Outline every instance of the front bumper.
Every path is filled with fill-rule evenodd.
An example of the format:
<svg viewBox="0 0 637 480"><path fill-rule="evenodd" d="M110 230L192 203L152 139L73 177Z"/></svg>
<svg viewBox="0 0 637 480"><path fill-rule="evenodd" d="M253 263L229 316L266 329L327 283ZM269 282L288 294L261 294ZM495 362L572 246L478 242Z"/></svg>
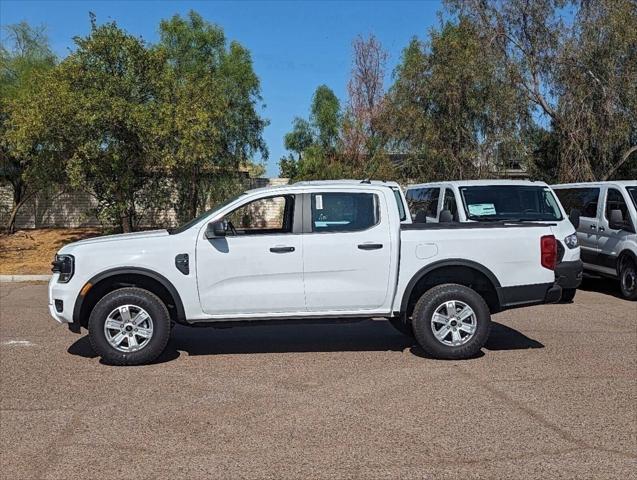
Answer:
<svg viewBox="0 0 637 480"><path fill-rule="evenodd" d="M75 287L71 284L58 283L58 278L59 274L55 273L49 282L48 289L48 305L50 314L54 320L61 324L71 324L73 321L73 309L76 296ZM63 307L60 312L56 307L56 300L61 301Z"/></svg>
<svg viewBox="0 0 637 480"><path fill-rule="evenodd" d="M564 289L575 289L581 285L583 273L583 264L581 260L577 260L575 261L569 261L561 262L556 265L555 271L556 285L558 285Z"/></svg>

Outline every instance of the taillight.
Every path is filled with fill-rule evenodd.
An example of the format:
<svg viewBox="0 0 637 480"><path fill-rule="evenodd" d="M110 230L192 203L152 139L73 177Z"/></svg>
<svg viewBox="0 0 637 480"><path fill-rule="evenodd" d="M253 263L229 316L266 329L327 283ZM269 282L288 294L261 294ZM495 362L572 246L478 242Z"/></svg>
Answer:
<svg viewBox="0 0 637 480"><path fill-rule="evenodd" d="M554 270L556 265L557 257L557 249L556 240L553 235L549 235L545 236L542 236L540 240L541 244L541 265L547 269Z"/></svg>

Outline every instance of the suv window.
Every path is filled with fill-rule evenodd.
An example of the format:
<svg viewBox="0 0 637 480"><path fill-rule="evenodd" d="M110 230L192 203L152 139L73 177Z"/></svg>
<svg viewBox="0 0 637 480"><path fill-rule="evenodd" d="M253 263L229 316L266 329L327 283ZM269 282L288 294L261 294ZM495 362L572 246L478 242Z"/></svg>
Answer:
<svg viewBox="0 0 637 480"><path fill-rule="evenodd" d="M230 226L236 230L236 235L270 234L283 233L288 233L292 232L293 215L294 207L294 195L281 195L255 200L236 209L224 217L229 221Z"/></svg>
<svg viewBox="0 0 637 480"><path fill-rule="evenodd" d="M621 210L624 222L628 222L630 217L629 216L628 207L620 191L614 188L609 188L607 192L606 204L605 209L605 215L607 220L610 220L612 210Z"/></svg>
<svg viewBox="0 0 637 480"><path fill-rule="evenodd" d="M589 188L574 188L556 189L555 191L566 212L570 212L574 209L578 209L582 217L593 218L597 218L597 209L600 190L599 188Z"/></svg>
<svg viewBox="0 0 637 480"><path fill-rule="evenodd" d="M406 194L406 198L410 211L415 222L422 223L426 221L426 217L437 218L437 210L440 191L440 187L429 187L425 188L412 188L407 190Z"/></svg>
<svg viewBox="0 0 637 480"><path fill-rule="evenodd" d="M311 194L311 208L312 232L345 232L365 230L377 224L379 220L378 198L374 193L362 193L332 192Z"/></svg>
<svg viewBox="0 0 637 480"><path fill-rule="evenodd" d="M544 186L518 185L487 185L483 186L460 187L467 218L474 220L507 220L530 221L553 221L562 220L562 215L557 202L551 190Z"/></svg>
<svg viewBox="0 0 637 480"><path fill-rule="evenodd" d="M458 221L459 217L458 216L457 204L454 193L450 188L446 188L443 200L443 205L442 209L447 210L451 213L454 221Z"/></svg>

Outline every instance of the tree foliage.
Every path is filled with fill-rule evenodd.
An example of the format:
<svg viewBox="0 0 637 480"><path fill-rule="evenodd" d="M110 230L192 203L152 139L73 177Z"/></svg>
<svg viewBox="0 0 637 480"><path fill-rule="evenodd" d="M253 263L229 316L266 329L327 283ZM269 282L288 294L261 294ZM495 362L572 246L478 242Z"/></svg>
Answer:
<svg viewBox="0 0 637 480"><path fill-rule="evenodd" d="M228 45L222 29L204 20L199 14L191 11L185 19L178 15L160 23L161 40L157 49L164 54L167 61L167 69L164 79L160 128L158 135L162 140L163 156L170 167L177 186L177 206L182 218L191 218L213 200L216 177L227 183L229 177L235 176L240 168L254 168L249 165L255 153L267 159L267 149L261 135L266 123L257 112L261 100L259 79L253 70L251 57L248 51L238 43L232 42Z"/></svg>
<svg viewBox="0 0 637 480"><path fill-rule="evenodd" d="M98 216L106 225L118 225L124 232L136 228L146 212L163 211L173 207L181 217L191 217L226 193L230 185L237 187L239 170L255 175L263 173L263 167L252 162L255 153L267 159L267 150L261 134L267 122L258 115L261 100L259 80L253 70L249 52L236 42L227 43L222 29L206 21L194 11L185 18L176 16L160 23L160 43L150 45L111 22L99 25L91 14L91 32L85 37L75 37L75 50L50 71L36 76L38 81L27 81L32 75L14 73L27 57L31 65L44 62L53 67L52 56L36 32L24 27L11 52L3 47L2 143L3 149L3 172L13 171L5 165L38 165L47 167L46 180L61 183L67 177L70 184L93 195L97 201ZM17 178L25 180L36 168L24 169Z"/></svg>
<svg viewBox="0 0 637 480"><path fill-rule="evenodd" d="M50 49L43 27L34 28L23 22L3 27L8 40L0 46L0 179L11 185L13 205L6 228L11 233L15 227L15 219L19 209L26 201L47 186L52 174L52 166L43 155L39 153L38 145L33 142L22 143L19 136L10 135L11 130L20 125L18 118L22 116L24 104L32 101L39 96L39 85L56 63L56 58Z"/></svg>

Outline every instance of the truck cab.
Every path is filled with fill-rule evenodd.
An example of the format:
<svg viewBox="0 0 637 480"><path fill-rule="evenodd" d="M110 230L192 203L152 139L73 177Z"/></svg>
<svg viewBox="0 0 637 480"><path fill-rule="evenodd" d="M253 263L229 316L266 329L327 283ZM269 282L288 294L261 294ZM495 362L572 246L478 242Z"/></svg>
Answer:
<svg viewBox="0 0 637 480"><path fill-rule="evenodd" d="M618 280L623 297L632 300L637 300L637 236L636 232L637 222L637 180L587 183L560 184L552 186L564 207L579 210L581 219L577 232L578 240L581 247L581 254L585 270L591 273Z"/></svg>

